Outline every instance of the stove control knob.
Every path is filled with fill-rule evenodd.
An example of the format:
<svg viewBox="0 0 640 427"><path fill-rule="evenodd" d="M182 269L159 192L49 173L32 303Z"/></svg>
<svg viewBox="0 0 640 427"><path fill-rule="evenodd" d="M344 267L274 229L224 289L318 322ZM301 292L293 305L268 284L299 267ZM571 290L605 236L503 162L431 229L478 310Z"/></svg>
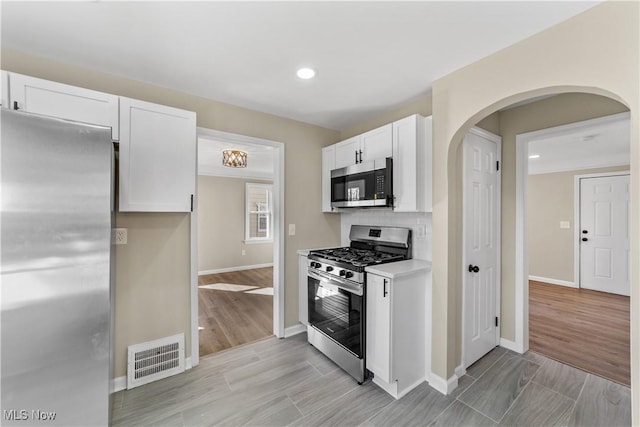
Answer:
<svg viewBox="0 0 640 427"><path fill-rule="evenodd" d="M345 273L345 277L348 278L354 277L353 276L353 272L348 271Z"/></svg>
<svg viewBox="0 0 640 427"><path fill-rule="evenodd" d="M345 270L340 270L339 273L340 276L345 276L346 272Z"/></svg>
<svg viewBox="0 0 640 427"><path fill-rule="evenodd" d="M311 262L310 265L313 268L318 268L320 267L320 263L315 262Z"/></svg>
<svg viewBox="0 0 640 427"><path fill-rule="evenodd" d="M330 272L334 270L335 269L331 266L327 266L326 269L327 272Z"/></svg>

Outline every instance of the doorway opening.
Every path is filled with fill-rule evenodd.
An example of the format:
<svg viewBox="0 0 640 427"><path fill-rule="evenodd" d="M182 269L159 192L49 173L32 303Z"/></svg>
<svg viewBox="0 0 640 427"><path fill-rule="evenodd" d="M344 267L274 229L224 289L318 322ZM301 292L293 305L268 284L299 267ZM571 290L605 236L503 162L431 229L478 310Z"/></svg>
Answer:
<svg viewBox="0 0 640 427"><path fill-rule="evenodd" d="M284 148L282 143L207 129L198 128L198 168L196 200L192 217L192 278L191 301L192 355L204 356L273 335L281 337L284 333L283 262ZM244 166L229 167L222 164L226 149L246 153ZM231 153L231 157L244 155Z"/></svg>
<svg viewBox="0 0 640 427"><path fill-rule="evenodd" d="M522 252L522 276L516 275L516 289L522 292L521 306L524 310L515 317L522 317L524 333L523 347L580 369L625 385L630 386L629 281L629 113L611 115L516 135L517 166L516 215L516 248Z"/></svg>

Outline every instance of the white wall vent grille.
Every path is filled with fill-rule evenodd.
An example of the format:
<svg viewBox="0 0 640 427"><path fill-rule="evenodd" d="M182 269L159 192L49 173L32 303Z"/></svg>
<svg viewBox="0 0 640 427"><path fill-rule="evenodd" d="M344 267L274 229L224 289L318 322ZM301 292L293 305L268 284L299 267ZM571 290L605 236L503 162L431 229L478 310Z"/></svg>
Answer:
<svg viewBox="0 0 640 427"><path fill-rule="evenodd" d="M185 371L184 342L184 333L176 335L130 346L128 348L127 389L129 389Z"/></svg>

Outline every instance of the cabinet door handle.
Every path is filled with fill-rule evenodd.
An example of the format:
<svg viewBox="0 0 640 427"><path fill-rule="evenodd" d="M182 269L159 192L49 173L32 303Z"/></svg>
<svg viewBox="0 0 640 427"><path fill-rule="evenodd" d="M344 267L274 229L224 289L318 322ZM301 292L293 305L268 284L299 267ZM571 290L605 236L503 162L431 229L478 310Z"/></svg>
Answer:
<svg viewBox="0 0 640 427"><path fill-rule="evenodd" d="M383 282L383 298L384 298L388 295L387 286L387 279L384 279Z"/></svg>
<svg viewBox="0 0 640 427"><path fill-rule="evenodd" d="M355 154L355 164L358 164L359 163L358 158L358 152L356 149Z"/></svg>
<svg viewBox="0 0 640 427"><path fill-rule="evenodd" d="M364 162L363 161L362 156L362 150L359 150L360 158L360 163Z"/></svg>

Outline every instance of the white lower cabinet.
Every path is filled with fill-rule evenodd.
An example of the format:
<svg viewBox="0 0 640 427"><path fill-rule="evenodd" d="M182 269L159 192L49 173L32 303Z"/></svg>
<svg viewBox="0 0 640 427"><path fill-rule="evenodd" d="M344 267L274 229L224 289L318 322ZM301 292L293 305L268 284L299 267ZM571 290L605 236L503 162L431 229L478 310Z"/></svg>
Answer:
<svg viewBox="0 0 640 427"><path fill-rule="evenodd" d="M366 368L374 374L373 382L398 399L425 380L426 346L425 319L425 308L427 281L427 274L424 269L410 274L406 274L395 277L385 277L377 274L367 273L366 310Z"/></svg>

